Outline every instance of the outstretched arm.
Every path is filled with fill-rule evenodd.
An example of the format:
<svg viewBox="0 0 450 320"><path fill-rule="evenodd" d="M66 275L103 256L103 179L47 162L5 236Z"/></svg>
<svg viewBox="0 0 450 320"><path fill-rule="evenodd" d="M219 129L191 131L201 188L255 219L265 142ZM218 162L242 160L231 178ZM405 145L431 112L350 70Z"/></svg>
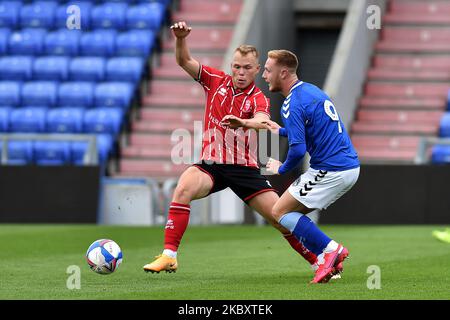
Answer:
<svg viewBox="0 0 450 320"><path fill-rule="evenodd" d="M266 121L270 121L269 116L263 113L257 113L253 118L249 119L242 119L236 116L232 115L227 115L222 119L221 124L227 127L232 129L236 129L240 127L259 130L260 129L267 129L267 126L263 123Z"/></svg>
<svg viewBox="0 0 450 320"><path fill-rule="evenodd" d="M183 68L193 79L198 79L200 67L200 63L196 60L191 57L186 38L191 32L192 28L187 26L186 22L182 21L174 24L170 27L173 33L176 38L175 52L177 64Z"/></svg>
<svg viewBox="0 0 450 320"><path fill-rule="evenodd" d="M265 120L267 121L263 121L263 123L266 127L266 129L269 129L273 134L277 134L281 136L288 137L286 129L282 127L275 122L270 120Z"/></svg>
<svg viewBox="0 0 450 320"><path fill-rule="evenodd" d="M295 168L299 164L303 157L306 151L306 145L303 143L297 143L296 144L292 144L289 148L287 157L285 162L283 163L277 160L270 158L268 162L266 167L268 171L274 174L283 174Z"/></svg>

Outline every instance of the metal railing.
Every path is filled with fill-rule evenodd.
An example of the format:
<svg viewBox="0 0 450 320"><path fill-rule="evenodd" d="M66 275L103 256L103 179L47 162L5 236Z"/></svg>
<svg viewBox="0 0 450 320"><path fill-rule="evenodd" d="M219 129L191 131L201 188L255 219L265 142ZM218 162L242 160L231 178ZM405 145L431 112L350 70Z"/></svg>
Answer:
<svg viewBox="0 0 450 320"><path fill-rule="evenodd" d="M421 137L418 147L417 152L414 163L419 165L428 163L429 161L427 154L427 151L430 146L437 145L437 144L442 145L449 145L450 147L450 138L428 137Z"/></svg>
<svg viewBox="0 0 450 320"><path fill-rule="evenodd" d="M99 161L98 157L97 146L97 140L95 134L17 134L14 133L10 134L0 134L0 139L2 143L1 165L7 165L9 157L8 156L8 141L62 141L66 142L79 141L84 141L88 143L88 146L83 157L83 165L97 165Z"/></svg>

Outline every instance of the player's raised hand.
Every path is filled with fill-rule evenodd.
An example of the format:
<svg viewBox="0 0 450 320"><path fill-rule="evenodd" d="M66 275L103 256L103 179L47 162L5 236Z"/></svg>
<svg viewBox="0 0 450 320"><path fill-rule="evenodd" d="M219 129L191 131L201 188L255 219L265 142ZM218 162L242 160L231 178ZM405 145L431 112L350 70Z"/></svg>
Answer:
<svg viewBox="0 0 450 320"><path fill-rule="evenodd" d="M173 24L170 28L171 28L173 33L175 37L181 39L187 37L192 29L192 28L187 26L186 22L182 21L181 22L177 22Z"/></svg>
<svg viewBox="0 0 450 320"><path fill-rule="evenodd" d="M226 127L233 129L237 129L237 128L245 126L245 120L242 119L233 115L225 115L221 121L221 124Z"/></svg>
<svg viewBox="0 0 450 320"><path fill-rule="evenodd" d="M269 120L265 120L261 122L261 123L266 126L266 128L272 132L272 133L277 134L279 133L280 124L279 126L276 122Z"/></svg>

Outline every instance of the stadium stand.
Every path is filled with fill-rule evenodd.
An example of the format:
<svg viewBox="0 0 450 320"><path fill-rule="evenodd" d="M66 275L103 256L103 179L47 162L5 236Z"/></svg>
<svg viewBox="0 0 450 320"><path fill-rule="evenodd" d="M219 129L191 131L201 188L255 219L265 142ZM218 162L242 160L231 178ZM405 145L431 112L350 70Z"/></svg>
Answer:
<svg viewBox="0 0 450 320"><path fill-rule="evenodd" d="M406 1L394 0L388 2L379 39L375 46L371 67L368 72L363 95L359 102L359 108L356 115L356 120L351 127L352 139L363 163L413 163L421 137L445 136L443 128L448 118L444 115L447 108L450 83L449 31L450 19L450 2ZM435 155L432 159L442 158ZM436 152L443 148L435 148Z"/></svg>
<svg viewBox="0 0 450 320"><path fill-rule="evenodd" d="M34 151L35 163L38 165L62 165L71 163L70 152L70 142L50 141L35 141L34 144Z"/></svg>
<svg viewBox="0 0 450 320"><path fill-rule="evenodd" d="M131 133L121 140L120 158L116 175L178 176L185 166L158 166L170 158L170 140L167 145L153 144L154 138L169 135L174 129L183 128L193 132L193 120L201 121L204 95L201 88L190 80L184 71L176 65L173 53L175 40L168 36L162 36L170 12L173 21L186 20L196 29L190 36L190 50L202 63L220 68L243 3L239 0L226 2L199 0L179 1L177 10L171 12L169 0L149 1L3 1L0 5L0 98L2 132L14 132L15 128L24 128L23 124L10 124L15 109L41 110L46 120L44 127L36 125L38 132L86 133L85 113L90 109L118 108L122 110L121 121L112 138L118 142L120 130L127 124L133 104L143 105L138 116L132 116ZM450 4L444 1L436 2L391 0L388 4L380 34L354 122L351 127L352 137L362 161L368 163L376 162L409 163L414 161L421 136L448 136L446 111L450 113L450 59L448 55ZM73 4L81 9L81 30L71 30L67 28L68 9ZM73 114L73 123L68 123L67 114ZM114 121L109 127L117 127ZM149 74L153 79L147 83ZM62 109L54 114L53 109Z"/></svg>
<svg viewBox="0 0 450 320"><path fill-rule="evenodd" d="M10 81L25 81L31 79L32 75L32 70L33 58L25 56L4 56L0 58L0 79Z"/></svg>
<svg viewBox="0 0 450 320"><path fill-rule="evenodd" d="M19 105L20 103L20 82L10 81L1 81L0 84L0 105L3 106L9 106L14 107Z"/></svg>
<svg viewBox="0 0 450 320"><path fill-rule="evenodd" d="M30 141L10 141L8 144L8 156L9 154L8 163L10 165L26 165L34 163L33 147L33 143Z"/></svg>
<svg viewBox="0 0 450 320"><path fill-rule="evenodd" d="M69 58L62 56L47 56L43 57L38 57L34 60L32 74L34 74L34 78L37 80L63 81L67 80L69 76Z"/></svg>
<svg viewBox="0 0 450 320"><path fill-rule="evenodd" d="M50 133L79 133L83 132L83 120L84 110L83 108L69 107L60 107L48 111L46 116L47 130Z"/></svg>
<svg viewBox="0 0 450 320"><path fill-rule="evenodd" d="M10 131L18 133L40 133L45 132L46 126L46 107L24 107L22 108L17 108L11 111L10 116Z"/></svg>
<svg viewBox="0 0 450 320"><path fill-rule="evenodd" d="M148 176L164 179L171 177L178 177L187 166L182 164L174 164L171 160L171 149L175 142L170 140L173 130L181 128L194 132L194 121L202 121L204 101L204 90L188 76L176 63L174 53L174 38L170 36L163 39L162 50L157 66L152 70L152 79L146 88L147 94L142 94L142 106L140 117L132 121L130 137L122 147L118 176ZM202 63L220 69L223 63L223 57L230 43L234 28L244 1L190 0L179 2L179 10L172 12L172 21L188 21L194 30L189 37L189 45L192 55ZM184 156L190 156L194 150L189 150Z"/></svg>
<svg viewBox="0 0 450 320"><path fill-rule="evenodd" d="M163 24L167 22L170 0L137 1L1 1L0 6L0 133L63 134L96 134L98 153L101 163L105 165L116 148L121 131L128 127L129 115L140 105L135 96L139 97L140 82L146 83L148 74L146 70L158 48ZM81 165L88 143L81 141L39 141L37 134L33 141L8 141L8 164L66 165L70 164ZM69 29L68 19L77 9L80 14L81 29Z"/></svg>

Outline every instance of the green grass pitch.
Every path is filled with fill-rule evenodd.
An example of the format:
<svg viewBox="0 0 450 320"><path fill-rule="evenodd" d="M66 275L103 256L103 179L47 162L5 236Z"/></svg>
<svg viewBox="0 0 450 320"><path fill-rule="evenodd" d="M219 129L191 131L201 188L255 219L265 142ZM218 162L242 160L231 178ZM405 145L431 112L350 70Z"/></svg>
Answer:
<svg viewBox="0 0 450 320"><path fill-rule="evenodd" d="M307 263L295 253L276 230L267 226L190 226L186 232L179 252L177 273L146 274L141 267L161 251L163 239L163 227L126 227L83 225L0 225L1 262L0 299L138 299L179 300L202 299L246 300L265 299L275 300L338 299L450 299L450 245L438 241L431 237L431 231L442 226L321 226L326 233L349 248L351 258L344 263L345 270L341 280L332 280L329 284L310 285L313 274ZM90 270L85 260L85 252L93 241L102 238L113 239L121 246L124 257L123 263L112 275L99 275ZM69 290L66 284L69 276L66 269L72 265L79 266L81 288ZM371 278L370 266L379 266L381 289L369 289L367 285Z"/></svg>

